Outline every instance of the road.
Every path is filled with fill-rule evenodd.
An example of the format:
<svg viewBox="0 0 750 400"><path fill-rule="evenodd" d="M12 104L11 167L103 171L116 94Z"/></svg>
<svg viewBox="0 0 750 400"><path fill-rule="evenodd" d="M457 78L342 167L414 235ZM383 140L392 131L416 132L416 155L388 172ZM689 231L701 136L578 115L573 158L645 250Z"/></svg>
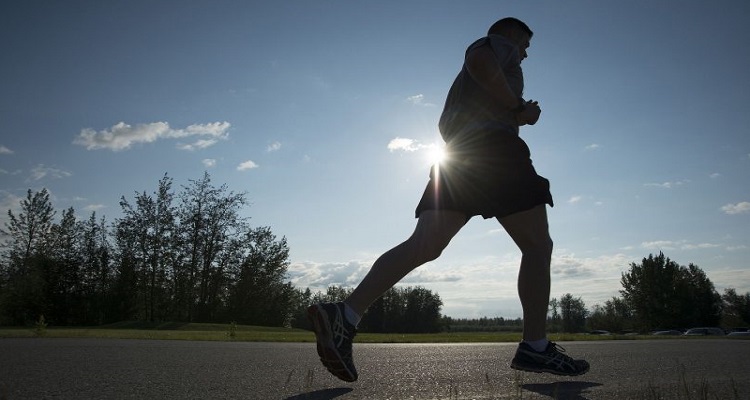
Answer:
<svg viewBox="0 0 750 400"><path fill-rule="evenodd" d="M571 355L586 357L593 366L588 374L578 377L560 377L544 374L519 373L508 367L516 344L355 344L355 358L360 374L359 381L351 384L335 380L319 365L313 343L267 343L89 339L0 339L0 399L280 399L284 400L363 399L605 399L701 399L706 391L711 399L750 399L750 341L725 339L602 341L561 343Z"/></svg>

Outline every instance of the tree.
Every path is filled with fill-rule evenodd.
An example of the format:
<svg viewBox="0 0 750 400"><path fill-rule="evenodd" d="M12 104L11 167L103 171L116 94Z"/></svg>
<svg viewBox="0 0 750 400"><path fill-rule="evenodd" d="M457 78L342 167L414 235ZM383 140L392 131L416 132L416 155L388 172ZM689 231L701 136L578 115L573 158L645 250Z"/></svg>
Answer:
<svg viewBox="0 0 750 400"><path fill-rule="evenodd" d="M81 252L82 263L81 274L81 288L85 301L82 312L83 318L88 324L102 324L111 320L110 310L111 302L110 291L112 287L112 282L114 277L111 264L112 250L106 221L103 217L97 221L96 213L92 212L88 220L81 224L82 235Z"/></svg>
<svg viewBox="0 0 750 400"><path fill-rule="evenodd" d="M661 253L657 256L650 255L639 264L632 263L628 272L622 274L621 282L623 287L621 291L623 298L632 312L638 328L643 331L649 331L655 328L679 328L700 325L712 326L719 324L721 300L710 281L700 268L692 264L687 267L681 266Z"/></svg>
<svg viewBox="0 0 750 400"><path fill-rule="evenodd" d="M440 311L443 303L439 296L428 289L419 287L393 287L388 290L368 308L367 312L363 315L360 325L360 331L387 333L419 333L438 332L442 328Z"/></svg>
<svg viewBox="0 0 750 400"><path fill-rule="evenodd" d="M575 298L572 294L568 293L560 298L559 303L563 332L573 333L576 332L582 332L585 328L586 319L588 312L583 301L580 297Z"/></svg>
<svg viewBox="0 0 750 400"><path fill-rule="evenodd" d="M561 332L562 328L561 318L559 312L559 304L557 298L553 298L549 300L548 309L548 315L547 319L550 332Z"/></svg>
<svg viewBox="0 0 750 400"><path fill-rule="evenodd" d="M170 308L168 280L173 259L176 252L174 237L176 229L175 211L172 205L173 195L171 189L172 179L165 175L159 182L155 200L145 192L136 195L134 208L123 196L120 203L124 216L116 221L117 239L121 250L119 263L130 263L135 269L138 285L138 297L141 307L141 315L143 319L152 321L165 319L169 314Z"/></svg>
<svg viewBox="0 0 750 400"><path fill-rule="evenodd" d="M268 227L259 227L248 232L243 247L247 249L242 261L236 283L231 287L229 300L230 317L238 322L256 325L281 326L289 325L296 307L294 303L294 290L290 283L285 282L287 269L289 262L289 249L285 238L277 239Z"/></svg>
<svg viewBox="0 0 750 400"><path fill-rule="evenodd" d="M621 332L627 330L632 329L632 324L631 322L632 314L626 302L622 298L614 297L608 300L602 305L595 305L587 320L588 325L591 330L605 330L613 332Z"/></svg>
<svg viewBox="0 0 750 400"><path fill-rule="evenodd" d="M739 295L734 288L726 288L722 297L723 306L722 325L729 328L743 326L745 327L750 326L750 291L743 295Z"/></svg>
<svg viewBox="0 0 750 400"><path fill-rule="evenodd" d="M0 294L0 304L3 308L1 312L14 324L24 325L36 320L46 311L46 292L45 269L48 264L49 237L52 228L55 212L46 189L35 193L28 189L27 198L20 202L21 210L17 217L10 209L8 212L9 222L5 223L5 229L0 229L0 233L8 237L3 247L3 269L2 274L3 290Z"/></svg>
<svg viewBox="0 0 750 400"><path fill-rule="evenodd" d="M253 241L251 230L245 219L240 217L240 211L246 204L245 194L229 192L227 186L214 187L209 174L205 172L201 179L191 181L181 194L178 212L180 223L180 257L175 264L174 274L175 296L178 319L190 321L210 319L216 317L226 305L228 287L235 283L241 271L241 265L247 245L252 245Z"/></svg>
<svg viewBox="0 0 750 400"><path fill-rule="evenodd" d="M5 223L5 229L0 229L0 233L10 237L5 246L9 250L5 257L10 258L10 263L20 270L28 267L28 261L36 254L44 254L48 242L47 237L50 233L55 212L49 198L49 193L45 188L35 194L29 189L25 200L21 200L21 211L17 217L12 211L8 210L9 222Z"/></svg>
<svg viewBox="0 0 750 400"><path fill-rule="evenodd" d="M49 241L49 255L44 272L44 278L46 289L45 299L46 305L45 317L48 322L60 325L72 325L85 322L80 314L82 310L82 273L83 259L81 254L82 228L75 216L74 208L69 208L63 212L60 222L51 226Z"/></svg>

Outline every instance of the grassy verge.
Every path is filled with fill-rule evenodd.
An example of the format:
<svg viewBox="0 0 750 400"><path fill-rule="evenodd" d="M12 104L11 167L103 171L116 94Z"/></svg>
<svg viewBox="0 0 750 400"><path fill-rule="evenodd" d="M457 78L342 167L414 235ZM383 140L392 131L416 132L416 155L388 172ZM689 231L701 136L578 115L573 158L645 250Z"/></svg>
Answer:
<svg viewBox="0 0 750 400"><path fill-rule="evenodd" d="M308 330L226 324L182 323L152 323L132 321L127 321L103 326L81 328L77 327L47 327L42 330L35 328L0 327L0 338L30 338L37 337L60 338L99 338L124 339L186 340L227 341L286 342L314 342L314 335ZM516 342L521 341L521 334L514 332L487 333L483 332L445 332L432 334L389 334L359 333L354 342L361 343L483 343ZM638 336L571 334L549 334L552 341L671 339L675 336ZM739 337L736 339L750 339L750 337Z"/></svg>

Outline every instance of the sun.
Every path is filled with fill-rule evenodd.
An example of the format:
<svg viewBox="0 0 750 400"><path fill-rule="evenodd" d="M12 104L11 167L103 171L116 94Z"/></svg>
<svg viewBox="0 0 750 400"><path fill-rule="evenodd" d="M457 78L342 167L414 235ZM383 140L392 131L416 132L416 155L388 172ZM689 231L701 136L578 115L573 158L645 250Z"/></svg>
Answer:
<svg viewBox="0 0 750 400"><path fill-rule="evenodd" d="M433 165L437 165L443 162L447 159L447 154L446 154L444 146L439 144L433 144L428 146L426 154L429 162Z"/></svg>

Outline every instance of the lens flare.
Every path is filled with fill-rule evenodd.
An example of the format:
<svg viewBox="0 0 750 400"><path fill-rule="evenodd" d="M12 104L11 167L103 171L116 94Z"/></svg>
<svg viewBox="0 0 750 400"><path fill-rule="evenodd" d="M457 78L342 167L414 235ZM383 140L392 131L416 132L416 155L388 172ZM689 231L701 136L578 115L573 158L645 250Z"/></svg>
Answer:
<svg viewBox="0 0 750 400"><path fill-rule="evenodd" d="M435 144L430 146L427 150L427 156L430 163L434 165L438 165L446 160L446 154L444 146Z"/></svg>

